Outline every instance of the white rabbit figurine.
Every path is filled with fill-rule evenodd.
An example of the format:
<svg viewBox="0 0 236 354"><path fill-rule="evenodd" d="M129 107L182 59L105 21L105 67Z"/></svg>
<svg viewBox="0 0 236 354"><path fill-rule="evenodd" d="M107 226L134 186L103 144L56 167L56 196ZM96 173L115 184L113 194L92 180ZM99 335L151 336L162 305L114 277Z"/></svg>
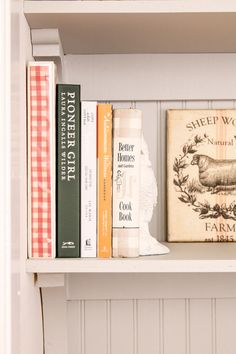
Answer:
<svg viewBox="0 0 236 354"><path fill-rule="evenodd" d="M147 144L144 139L142 134L141 143L141 150L140 163L141 167L140 194L140 242L139 251L140 255L153 255L164 254L169 253L169 249L164 245L159 242L150 234L149 229L149 222L151 221L153 213L153 209L157 202L157 184L156 180L151 164L149 157L149 153Z"/></svg>

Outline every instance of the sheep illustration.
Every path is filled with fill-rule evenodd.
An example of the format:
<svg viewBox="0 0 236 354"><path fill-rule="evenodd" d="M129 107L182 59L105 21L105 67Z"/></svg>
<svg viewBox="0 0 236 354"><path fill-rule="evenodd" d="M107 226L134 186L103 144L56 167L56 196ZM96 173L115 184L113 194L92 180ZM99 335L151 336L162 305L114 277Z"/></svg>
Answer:
<svg viewBox="0 0 236 354"><path fill-rule="evenodd" d="M197 165L199 169L199 180L202 185L209 188L212 193L216 193L223 188L231 186L236 186L236 159L229 160L225 159L220 160L214 159L206 155L195 154L191 162L191 165Z"/></svg>

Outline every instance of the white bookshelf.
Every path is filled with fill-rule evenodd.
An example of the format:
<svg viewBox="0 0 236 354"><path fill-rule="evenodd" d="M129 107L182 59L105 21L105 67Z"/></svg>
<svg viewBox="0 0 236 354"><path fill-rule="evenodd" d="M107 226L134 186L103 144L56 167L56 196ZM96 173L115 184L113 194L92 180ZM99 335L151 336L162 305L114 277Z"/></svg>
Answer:
<svg viewBox="0 0 236 354"><path fill-rule="evenodd" d="M2 91L3 112L2 117L3 155L1 209L3 222L0 226L3 230L1 282L0 299L0 350L5 354L95 354L105 353L120 354L134 354L212 353L235 354L236 300L236 243L190 243L168 244L170 251L169 255L126 259L70 259L36 260L27 259L27 215L26 92L26 62L33 60L43 51L45 58L53 57L61 64L63 81L67 83L82 83L82 99L104 101L108 100L116 107L136 106L144 112L144 133L150 148L150 157L160 187L157 207L150 228L152 233L162 242L166 241L165 160L165 122L166 110L172 108L236 108L236 0L214 0L76 1L46 1L0 0L0 23L4 57L0 64L4 85ZM36 29L59 28L62 45L48 36L34 48L31 30Z"/></svg>
<svg viewBox="0 0 236 354"><path fill-rule="evenodd" d="M161 235L159 241L166 241L165 167L165 110L171 108L209 108L220 107L234 108L236 93L235 39L236 27L236 1L188 0L158 1L24 1L24 13L30 29L58 29L62 46L63 80L68 83L81 83L83 100L110 100L116 107L134 104L143 110L145 120L151 119L151 124L144 122L144 132L149 142L151 158L154 163L154 171L157 176L159 191L158 207L152 229L153 234ZM141 257L134 259L78 259L26 260L26 270L30 273L199 273L236 272L236 244L232 243L203 244L195 243L168 244L170 254L161 256ZM227 85L218 85L226 79ZM47 37L44 52L49 42Z"/></svg>

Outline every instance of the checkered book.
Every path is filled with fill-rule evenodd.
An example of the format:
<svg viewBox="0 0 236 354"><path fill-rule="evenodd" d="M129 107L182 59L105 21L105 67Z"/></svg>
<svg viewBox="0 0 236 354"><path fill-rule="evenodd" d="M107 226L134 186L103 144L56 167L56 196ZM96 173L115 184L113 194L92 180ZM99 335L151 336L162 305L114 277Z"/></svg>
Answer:
<svg viewBox="0 0 236 354"><path fill-rule="evenodd" d="M30 258L55 258L55 66L53 62L30 62L28 65L28 242L28 254Z"/></svg>

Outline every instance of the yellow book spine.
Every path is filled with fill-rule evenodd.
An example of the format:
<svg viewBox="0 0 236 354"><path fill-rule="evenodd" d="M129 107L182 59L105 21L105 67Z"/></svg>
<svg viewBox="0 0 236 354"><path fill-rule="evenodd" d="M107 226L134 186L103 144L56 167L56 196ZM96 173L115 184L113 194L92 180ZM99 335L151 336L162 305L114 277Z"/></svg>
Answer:
<svg viewBox="0 0 236 354"><path fill-rule="evenodd" d="M97 253L99 258L107 258L111 257L112 227L111 215L112 213L112 106L109 104L98 104L97 111L97 118L98 146L97 150L98 156L98 209L98 225L97 229L98 233L98 238Z"/></svg>

